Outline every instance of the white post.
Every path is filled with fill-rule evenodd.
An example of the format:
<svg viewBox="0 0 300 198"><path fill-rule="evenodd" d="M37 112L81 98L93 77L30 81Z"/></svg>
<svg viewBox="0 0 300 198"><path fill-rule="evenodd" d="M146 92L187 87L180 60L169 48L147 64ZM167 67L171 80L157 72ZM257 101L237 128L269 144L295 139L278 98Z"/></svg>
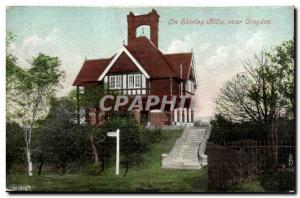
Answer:
<svg viewBox="0 0 300 198"><path fill-rule="evenodd" d="M192 118L191 113L191 109L190 108L188 109L189 113L189 122L192 123L192 121L191 116Z"/></svg>
<svg viewBox="0 0 300 198"><path fill-rule="evenodd" d="M120 145L119 147L120 141L120 130L118 129L117 128L116 132L109 132L108 131L107 136L112 137L116 137L116 170L115 174L118 175L119 175L119 155Z"/></svg>
<svg viewBox="0 0 300 198"><path fill-rule="evenodd" d="M120 143L119 138L120 134L119 136L120 132L119 134L119 129L117 129L116 134L116 175L119 175L119 151L120 147L119 146Z"/></svg>

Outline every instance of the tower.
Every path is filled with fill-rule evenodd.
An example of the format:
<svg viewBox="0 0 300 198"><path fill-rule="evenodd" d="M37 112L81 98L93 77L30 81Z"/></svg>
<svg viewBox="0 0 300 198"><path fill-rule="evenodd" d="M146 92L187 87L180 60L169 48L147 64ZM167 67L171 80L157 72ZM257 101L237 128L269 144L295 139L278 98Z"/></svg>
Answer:
<svg viewBox="0 0 300 198"><path fill-rule="evenodd" d="M127 15L128 31L128 44L130 44L136 37L136 30L139 26L144 25L146 25L150 27L150 39L153 44L158 48L158 32L159 16L154 8L152 11L147 14L143 15L135 15L131 12Z"/></svg>

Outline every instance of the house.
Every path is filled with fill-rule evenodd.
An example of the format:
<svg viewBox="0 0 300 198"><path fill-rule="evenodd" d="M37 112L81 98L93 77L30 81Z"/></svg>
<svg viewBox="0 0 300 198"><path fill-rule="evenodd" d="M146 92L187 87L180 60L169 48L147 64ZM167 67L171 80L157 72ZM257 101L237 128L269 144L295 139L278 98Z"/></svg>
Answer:
<svg viewBox="0 0 300 198"><path fill-rule="evenodd" d="M77 89L78 95L83 91L85 87L91 84L108 84L108 94L118 94L132 96L140 95L144 98L150 95L155 95L161 97L165 95L169 97L178 96L177 101L183 95L191 99L195 92L196 86L195 65L193 57L193 53L189 52L185 53L164 53L159 50L159 16L154 9L146 15L136 15L131 12L127 15L128 29L128 45L123 44L118 52L111 57L103 59L89 60L85 60L82 67L73 84ZM145 125L159 126L164 125L192 125L194 120L194 112L188 105L180 109L177 102L174 110L166 108L164 112L154 107L148 111L143 111L135 110L134 114L137 120ZM150 27L150 38L143 36L137 36L137 28L145 25ZM95 116L95 113L87 113L88 120Z"/></svg>

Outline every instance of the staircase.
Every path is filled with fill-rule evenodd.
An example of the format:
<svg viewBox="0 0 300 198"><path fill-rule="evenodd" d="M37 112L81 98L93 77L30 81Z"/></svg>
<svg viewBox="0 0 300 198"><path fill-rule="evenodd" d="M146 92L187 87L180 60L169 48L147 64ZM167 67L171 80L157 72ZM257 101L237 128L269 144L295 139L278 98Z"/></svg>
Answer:
<svg viewBox="0 0 300 198"><path fill-rule="evenodd" d="M206 144L208 138L210 133L210 127L186 127L183 132L181 137L177 139L172 149L169 154L162 154L162 168L171 169L193 169L197 170L202 168L205 165L207 165L207 158L205 154Z"/></svg>

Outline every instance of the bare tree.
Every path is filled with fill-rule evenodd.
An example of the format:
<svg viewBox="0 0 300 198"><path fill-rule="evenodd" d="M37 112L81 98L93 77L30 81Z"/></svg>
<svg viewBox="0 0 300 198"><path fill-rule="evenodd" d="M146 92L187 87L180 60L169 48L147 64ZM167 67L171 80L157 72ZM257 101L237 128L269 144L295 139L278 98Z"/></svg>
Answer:
<svg viewBox="0 0 300 198"><path fill-rule="evenodd" d="M278 119L289 119L288 117L290 109L288 104L292 103L293 107L293 100L295 100L294 94L294 83L293 68L294 70L293 61L290 65L290 59L275 59L278 55L278 48L269 52L263 51L257 56L256 54L254 64L248 61L244 62L245 72L235 75L232 80L228 81L221 90L220 94L216 101L216 107L219 113L228 119L238 122L251 121L259 124L263 126L268 137L268 144L275 145L277 141L275 125ZM290 87L284 87L288 80ZM293 50L287 50L286 53L291 53ZM288 65L285 61L289 61Z"/></svg>

